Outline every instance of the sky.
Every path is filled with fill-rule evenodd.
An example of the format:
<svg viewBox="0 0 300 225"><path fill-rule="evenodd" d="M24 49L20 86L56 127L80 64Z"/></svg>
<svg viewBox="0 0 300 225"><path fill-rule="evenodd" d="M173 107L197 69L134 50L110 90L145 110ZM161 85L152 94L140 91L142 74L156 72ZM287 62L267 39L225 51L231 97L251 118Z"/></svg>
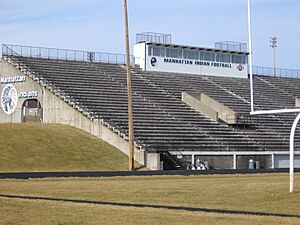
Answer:
<svg viewBox="0 0 300 225"><path fill-rule="evenodd" d="M0 0L0 43L59 48L85 50L101 52L125 53L123 6L123 0ZM135 42L135 34L141 32L158 32L172 34L173 43L204 47L213 47L215 42L222 41L248 42L247 21L247 0L128 0L130 39L131 47ZM300 69L300 60L296 53L300 51L300 0L252 0L253 57L253 64L259 66L272 66L272 49L270 45L270 37L274 36L278 37L278 46L276 50L277 67L295 69Z"/></svg>

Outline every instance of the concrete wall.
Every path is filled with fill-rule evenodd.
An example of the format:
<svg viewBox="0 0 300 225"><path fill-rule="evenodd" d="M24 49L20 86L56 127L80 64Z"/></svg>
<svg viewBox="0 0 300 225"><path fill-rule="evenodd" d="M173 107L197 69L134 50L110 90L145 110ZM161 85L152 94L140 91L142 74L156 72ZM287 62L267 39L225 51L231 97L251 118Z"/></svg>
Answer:
<svg viewBox="0 0 300 225"><path fill-rule="evenodd" d="M272 168L272 156L270 155L244 155L242 156L237 156L237 169L248 169L249 164L249 160L252 159L255 161L259 161L260 163L260 168L267 169Z"/></svg>
<svg viewBox="0 0 300 225"><path fill-rule="evenodd" d="M300 107L300 99L299 98L295 98L295 107L298 108Z"/></svg>
<svg viewBox="0 0 300 225"><path fill-rule="evenodd" d="M159 153L147 153L146 158L147 156L147 167L152 170L160 170L161 166L160 155Z"/></svg>
<svg viewBox="0 0 300 225"><path fill-rule="evenodd" d="M140 65L143 70L151 71L170 72L189 74L207 75L218 76L225 76L245 78L248 76L247 69L248 65L244 64L226 63L221 63L212 61L198 60L189 60L169 57L153 56L149 56L148 51L149 47L156 47L147 43L146 46L147 50L145 55L145 51L139 50L140 46L142 46L141 48L145 48L143 45L146 45L143 43L134 45L134 56L142 59ZM186 46L173 46L171 45L166 48L171 49L177 49L186 50ZM151 65L151 61L154 57L157 62L155 65ZM175 62L169 62L169 60L175 60ZM211 49L213 52L215 50ZM146 64L146 67L143 65Z"/></svg>
<svg viewBox="0 0 300 225"><path fill-rule="evenodd" d="M236 124L237 120L236 119L236 114L233 110L219 102L210 97L209 96L202 93L201 94L195 93L189 93L183 92L182 95L182 101L189 105L193 108L206 115L212 119L216 121L219 119L227 123L228 124Z"/></svg>
<svg viewBox="0 0 300 225"><path fill-rule="evenodd" d="M44 87L43 87L26 75L26 82L12 84L16 87L17 91L38 91L38 99L43 109L43 123L58 123L72 126L85 131L104 140L124 153L128 155L128 142L117 133L113 132L110 128L106 126L100 121L90 119L68 104L62 99L54 94ZM153 170L160 169L160 157L155 154L149 154L148 157L146 151L135 149L135 160L141 164ZM19 97L16 111L11 115L6 115L1 108L0 111L0 123L22 123L21 117L22 113L21 111L22 105L26 99L20 99ZM8 63L3 60L2 59L0 75L3 77L20 76L24 76L24 74ZM5 84L1 84L0 89L1 93Z"/></svg>
<svg viewBox="0 0 300 225"><path fill-rule="evenodd" d="M27 76L25 82L13 83L12 83L15 87L17 89L18 93L26 91L37 91L38 95L38 97L34 97L34 99L36 99L41 102L42 102L43 94L43 90L41 86L36 82ZM18 98L17 106L15 111L13 114L9 115L5 114L0 105L0 112L1 110L0 117L0 122L3 123L11 123L9 122L19 123L21 122L22 108L23 103L28 99L25 98ZM1 66L0 77L4 78L5 77L21 76L25 76L23 73L14 67L2 60ZM0 82L0 95L3 89L7 84L1 84Z"/></svg>
<svg viewBox="0 0 300 225"><path fill-rule="evenodd" d="M205 94L201 93L201 102L206 105L213 109L214 111L218 112L218 118L223 121L229 124L236 124L236 115L235 111L234 111L228 107Z"/></svg>
<svg viewBox="0 0 300 225"><path fill-rule="evenodd" d="M82 113L72 107L57 96L53 94L48 90L44 90L44 97L43 101L44 113L44 123L59 123L69 125L83 130L89 133L102 139L117 148L124 153L128 155L128 142L99 121L97 120L92 120L83 115ZM138 151L136 148L135 156L135 160L144 165L146 165L145 158L145 151Z"/></svg>
<svg viewBox="0 0 300 225"><path fill-rule="evenodd" d="M142 70L146 70L146 66L145 57L148 53L147 50L149 49L146 47L146 43L141 43L134 45L133 50L133 52L135 61L134 63L138 65L139 65Z"/></svg>
<svg viewBox="0 0 300 225"><path fill-rule="evenodd" d="M207 105L201 102L201 96L202 95L198 94L199 95L193 94L194 95L184 92L182 94L182 101L184 102L196 110L204 114L209 117L215 121L219 120L218 119L218 113Z"/></svg>
<svg viewBox="0 0 300 225"><path fill-rule="evenodd" d="M203 162L207 161L209 163L210 167L210 169L233 169L233 156L229 156L215 155L202 155L200 156L195 156L195 161L198 159Z"/></svg>
<svg viewBox="0 0 300 225"><path fill-rule="evenodd" d="M274 168L289 168L290 166L290 155L288 154L275 154L274 157ZM300 168L300 154L295 154L294 157L294 167L296 168Z"/></svg>

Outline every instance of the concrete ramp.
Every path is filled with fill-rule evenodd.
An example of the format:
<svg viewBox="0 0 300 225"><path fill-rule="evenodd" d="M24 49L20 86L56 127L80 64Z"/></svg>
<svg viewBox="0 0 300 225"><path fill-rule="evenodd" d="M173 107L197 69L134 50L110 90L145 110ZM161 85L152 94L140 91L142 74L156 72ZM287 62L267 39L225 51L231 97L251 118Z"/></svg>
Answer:
<svg viewBox="0 0 300 225"><path fill-rule="evenodd" d="M182 101L184 102L193 108L209 117L215 121L221 120L227 123L228 124L236 124L237 122L237 113L228 107L212 98L209 96L203 93L199 94L200 93L191 93L183 92L182 95Z"/></svg>

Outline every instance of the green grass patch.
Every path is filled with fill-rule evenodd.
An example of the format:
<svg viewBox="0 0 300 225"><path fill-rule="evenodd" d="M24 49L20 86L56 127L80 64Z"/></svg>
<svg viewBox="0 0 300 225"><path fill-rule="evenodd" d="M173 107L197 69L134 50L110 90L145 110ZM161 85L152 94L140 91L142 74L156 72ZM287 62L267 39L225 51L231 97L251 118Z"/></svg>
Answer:
<svg viewBox="0 0 300 225"><path fill-rule="evenodd" d="M127 170L128 164L128 159L126 155L122 153L117 149L105 142L89 134L78 129L63 125L55 124L0 124L0 131L1 136L0 141L0 172L21 172L44 171L104 171Z"/></svg>
<svg viewBox="0 0 300 225"><path fill-rule="evenodd" d="M290 194L288 190L288 174L260 174L256 175L224 175L192 176L188 177L178 176L128 177L96 178L37 179L27 180L0 180L0 194L48 197L124 203L136 203L175 206L179 206L259 212L293 214L300 215L299 207L300 197L300 191ZM216 225L222 224L226 225L233 224L270 224L275 225L280 224L293 225L299 224L299 218L288 218L218 214L214 213L204 213L161 209L106 206L87 204L66 203L60 202L23 200L0 198L0 215L5 215L0 224L39 224L44 225L53 224L126 224L130 225L141 224L192 224L209 224ZM300 174L296 173L296 182L300 183Z"/></svg>
<svg viewBox="0 0 300 225"><path fill-rule="evenodd" d="M115 207L96 205L51 202L43 201L33 202L35 201L0 199L0 225L26 225L30 224L47 225L113 225L117 224L128 225L197 225L201 224L214 225L280 225L299 225L299 219L291 218L265 217L234 215L230 215L210 213L195 213L184 211L175 211L160 209L156 209L146 208L142 209L130 207Z"/></svg>
<svg viewBox="0 0 300 225"><path fill-rule="evenodd" d="M182 176L164 176L142 177L122 177L100 178L39 179L27 180L0 180L0 193L4 194L61 198L91 200L124 203L136 203L175 206L196 207L216 209L223 209L273 213L300 214L299 206L300 198L300 191L290 194L288 190L288 174L269 174L265 175L225 175L195 176L186 177ZM300 182L300 174L296 174L296 182Z"/></svg>

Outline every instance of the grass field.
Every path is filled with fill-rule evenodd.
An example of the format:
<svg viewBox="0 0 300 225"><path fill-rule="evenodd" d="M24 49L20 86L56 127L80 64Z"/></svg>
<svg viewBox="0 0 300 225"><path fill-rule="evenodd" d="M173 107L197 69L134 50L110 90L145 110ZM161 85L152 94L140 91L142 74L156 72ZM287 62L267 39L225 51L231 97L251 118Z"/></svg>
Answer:
<svg viewBox="0 0 300 225"><path fill-rule="evenodd" d="M269 174L267 175L225 175L195 176L186 177L178 176L128 177L98 178L46 179L20 180L0 180L0 194L62 198L124 203L140 203L150 205L183 206L199 208L220 209L273 213L295 214L300 216L300 192L289 194L288 189L288 174ZM0 198L0 215L7 215L0 220L0 224L39 224L46 225L50 224L61 225L98 224L126 224L130 225L141 224L228 224L271 224L300 225L300 218L289 218L254 216L220 214L216 213L204 213L161 209L125 207L43 201L24 200ZM300 183L300 174L296 174L296 182Z"/></svg>
<svg viewBox="0 0 300 225"><path fill-rule="evenodd" d="M0 169L1 172L20 172L43 171L88 171L121 170L127 170L128 166L128 158L118 150L105 142L82 131L68 126L53 124L0 124L0 131L1 136L0 141L0 160L1 158Z"/></svg>

